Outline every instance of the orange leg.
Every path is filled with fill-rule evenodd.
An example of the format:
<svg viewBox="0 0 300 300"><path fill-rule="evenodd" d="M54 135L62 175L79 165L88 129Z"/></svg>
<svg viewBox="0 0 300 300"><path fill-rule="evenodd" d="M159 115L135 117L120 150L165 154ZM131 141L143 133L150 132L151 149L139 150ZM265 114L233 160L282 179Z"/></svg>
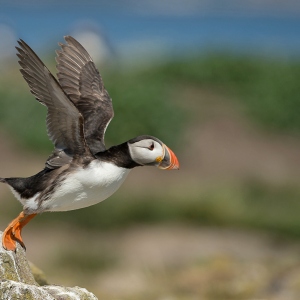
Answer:
<svg viewBox="0 0 300 300"><path fill-rule="evenodd" d="M36 216L36 214L25 215L24 212L21 212L18 217L13 220L7 227L3 233L2 240L2 244L5 249L15 251L16 247L16 241L17 241L21 244L24 249L25 247L21 235L22 228L34 217Z"/></svg>

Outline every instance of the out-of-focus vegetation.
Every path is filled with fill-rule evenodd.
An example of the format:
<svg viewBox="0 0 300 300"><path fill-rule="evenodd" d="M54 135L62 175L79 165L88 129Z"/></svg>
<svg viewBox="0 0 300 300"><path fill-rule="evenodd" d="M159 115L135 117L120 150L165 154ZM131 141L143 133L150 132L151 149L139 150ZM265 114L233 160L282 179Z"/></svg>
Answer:
<svg viewBox="0 0 300 300"><path fill-rule="evenodd" d="M285 60L281 61L257 57L222 55L213 54L213 55L195 57L176 62L168 63L154 70L152 76L162 81L172 80L177 83L192 84L211 87L213 89L219 89L220 93L227 93L235 98L236 100L245 105L246 110L255 122L258 122L268 128L279 130L285 130L298 133L300 132L300 120L299 116L300 94L300 87L299 83L300 73L300 61L294 61Z"/></svg>
<svg viewBox="0 0 300 300"><path fill-rule="evenodd" d="M241 103L252 119L268 128L279 130L285 130L296 133L300 133L300 120L299 116L300 90L299 80L300 76L300 62L288 61L267 60L257 57L221 55L214 54L206 56L195 56L177 61L172 61L144 70L130 71L106 70L102 72L105 84L113 100L115 112L115 116L108 129L106 138L108 145L119 143L140 134L149 134L157 136L167 143L178 141L185 127L187 116L182 109L185 99L181 100L183 105L179 105L171 99L177 89L184 84L207 87L229 95ZM53 148L45 133L45 109L34 100L20 74L13 72L6 72L4 76L0 76L0 97L1 101L0 124L6 128L27 146L38 151L44 150L48 151Z"/></svg>

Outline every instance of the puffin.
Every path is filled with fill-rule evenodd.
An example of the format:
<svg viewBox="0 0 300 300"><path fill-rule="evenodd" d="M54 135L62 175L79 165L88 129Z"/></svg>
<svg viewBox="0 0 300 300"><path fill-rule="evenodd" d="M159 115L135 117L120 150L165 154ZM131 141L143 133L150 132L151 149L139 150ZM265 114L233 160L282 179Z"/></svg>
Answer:
<svg viewBox="0 0 300 300"><path fill-rule="evenodd" d="M38 214L46 212L58 212L79 209L94 205L110 197L122 184L131 170L136 167L143 166L154 166L163 170L179 170L179 162L173 151L157 138L150 135L141 135L120 144L107 149L104 142L104 137L106 129L114 115L112 100L104 86L102 78L91 57L83 46L77 40L70 36L65 36L65 44L59 43L60 49L56 51L57 80L36 54L21 38L18 42L17 53L21 67L20 71L28 84L31 92L40 103L47 107L46 126L48 136L55 148L46 161L44 168L35 175L24 178L18 177L0 178L0 182L6 184L23 207L22 211L5 229L2 236L2 245L6 250L15 251L17 242L26 249L21 234L23 227Z"/></svg>

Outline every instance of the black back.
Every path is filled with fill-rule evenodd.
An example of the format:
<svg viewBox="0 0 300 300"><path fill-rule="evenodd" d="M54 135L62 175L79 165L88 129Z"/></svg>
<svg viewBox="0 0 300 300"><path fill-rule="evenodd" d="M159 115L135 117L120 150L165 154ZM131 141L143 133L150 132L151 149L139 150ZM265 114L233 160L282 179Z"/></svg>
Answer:
<svg viewBox="0 0 300 300"><path fill-rule="evenodd" d="M42 191L47 188L48 184L47 186L48 179L51 174L53 170L46 168L36 174L30 177L24 178L5 178L4 181L12 187L20 196L22 198L28 199L32 197L36 194Z"/></svg>

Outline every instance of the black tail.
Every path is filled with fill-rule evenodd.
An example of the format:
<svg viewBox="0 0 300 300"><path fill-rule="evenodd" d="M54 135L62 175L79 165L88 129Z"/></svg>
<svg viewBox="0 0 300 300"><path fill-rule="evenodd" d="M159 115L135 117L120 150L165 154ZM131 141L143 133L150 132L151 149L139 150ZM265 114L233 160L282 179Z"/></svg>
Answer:
<svg viewBox="0 0 300 300"><path fill-rule="evenodd" d="M5 183L6 183L6 182L5 178L0 178L0 182Z"/></svg>

